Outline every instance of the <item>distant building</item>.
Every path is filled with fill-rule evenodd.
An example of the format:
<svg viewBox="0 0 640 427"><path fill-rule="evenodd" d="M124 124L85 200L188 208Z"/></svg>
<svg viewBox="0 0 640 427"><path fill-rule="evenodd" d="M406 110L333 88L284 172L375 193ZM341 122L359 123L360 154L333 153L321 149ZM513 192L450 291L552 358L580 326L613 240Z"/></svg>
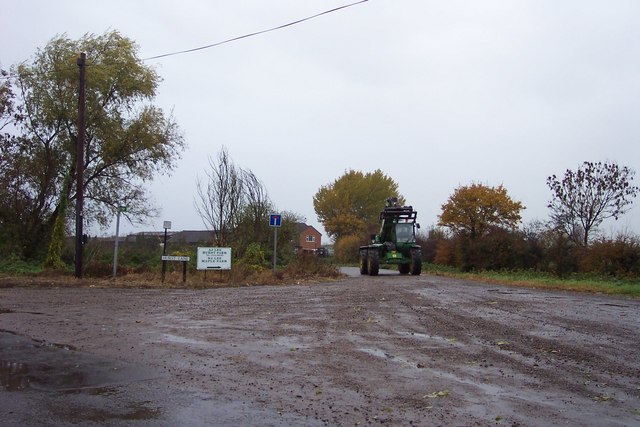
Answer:
<svg viewBox="0 0 640 427"><path fill-rule="evenodd" d="M198 244L209 245L213 242L214 238L214 232L210 230L185 230L181 231L172 233L171 238L171 243L178 243L190 245L194 245Z"/></svg>
<svg viewBox="0 0 640 427"><path fill-rule="evenodd" d="M296 223L296 230L298 237L297 241L293 241L295 252L312 253L321 256L326 256L331 254L328 248L322 246L322 234L312 226L302 223ZM173 231L167 233L167 241L170 248L173 245L204 246L209 246L213 245L214 237L214 232L210 230L185 230L181 231ZM120 244L137 246L144 245L162 245L164 240L164 231L155 231L153 232L140 232L119 237ZM114 236L96 239L104 244L111 245L115 239Z"/></svg>
<svg viewBox="0 0 640 427"><path fill-rule="evenodd" d="M312 226L302 223L297 223L296 226L296 230L298 233L299 238L296 247L296 251L300 252L313 253L315 254L322 246L321 237L322 237L321 233Z"/></svg>

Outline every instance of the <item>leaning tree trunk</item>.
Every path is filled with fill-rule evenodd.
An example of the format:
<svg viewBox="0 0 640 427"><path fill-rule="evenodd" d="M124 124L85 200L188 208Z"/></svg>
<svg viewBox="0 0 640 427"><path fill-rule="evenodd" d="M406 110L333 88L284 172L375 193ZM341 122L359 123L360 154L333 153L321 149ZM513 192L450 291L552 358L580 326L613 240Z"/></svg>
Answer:
<svg viewBox="0 0 640 427"><path fill-rule="evenodd" d="M74 174L71 170L65 178L61 192L58 206L54 212L54 216L53 227L47 253L44 264L45 268L60 269L66 267L61 257L64 240L64 235L66 219L66 215L71 187Z"/></svg>

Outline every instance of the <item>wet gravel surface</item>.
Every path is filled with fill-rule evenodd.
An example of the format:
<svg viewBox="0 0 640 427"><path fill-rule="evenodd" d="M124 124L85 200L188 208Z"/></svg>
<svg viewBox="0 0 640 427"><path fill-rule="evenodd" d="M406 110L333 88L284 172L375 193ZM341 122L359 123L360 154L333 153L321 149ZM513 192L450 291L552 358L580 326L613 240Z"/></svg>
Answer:
<svg viewBox="0 0 640 427"><path fill-rule="evenodd" d="M414 277L390 273L375 277L353 277L325 284L189 290L72 288L37 289L18 287L0 289L0 413L3 425L212 425L309 426L400 425L441 426L498 425L517 426L542 425L640 426L640 301L608 296L545 291L477 283L425 275Z"/></svg>

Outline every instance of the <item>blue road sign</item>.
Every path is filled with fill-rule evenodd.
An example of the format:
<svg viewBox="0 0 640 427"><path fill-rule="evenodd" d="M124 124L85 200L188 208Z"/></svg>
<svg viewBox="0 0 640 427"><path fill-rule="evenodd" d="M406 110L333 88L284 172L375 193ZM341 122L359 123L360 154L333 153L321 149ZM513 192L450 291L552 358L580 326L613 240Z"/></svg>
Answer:
<svg viewBox="0 0 640 427"><path fill-rule="evenodd" d="M281 215L277 214L271 214L270 217L269 222L269 226L272 227L280 227L281 225Z"/></svg>

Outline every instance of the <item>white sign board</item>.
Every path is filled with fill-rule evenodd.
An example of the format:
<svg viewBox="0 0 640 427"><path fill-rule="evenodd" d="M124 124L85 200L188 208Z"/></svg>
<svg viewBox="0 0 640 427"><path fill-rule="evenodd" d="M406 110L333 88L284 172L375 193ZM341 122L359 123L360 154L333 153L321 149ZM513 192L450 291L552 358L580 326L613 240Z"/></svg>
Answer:
<svg viewBox="0 0 640 427"><path fill-rule="evenodd" d="M186 256L171 256L163 255L162 258L163 261L177 261L188 262L190 259L190 257Z"/></svg>
<svg viewBox="0 0 640 427"><path fill-rule="evenodd" d="M231 270L231 248L213 247L197 247L197 270Z"/></svg>

